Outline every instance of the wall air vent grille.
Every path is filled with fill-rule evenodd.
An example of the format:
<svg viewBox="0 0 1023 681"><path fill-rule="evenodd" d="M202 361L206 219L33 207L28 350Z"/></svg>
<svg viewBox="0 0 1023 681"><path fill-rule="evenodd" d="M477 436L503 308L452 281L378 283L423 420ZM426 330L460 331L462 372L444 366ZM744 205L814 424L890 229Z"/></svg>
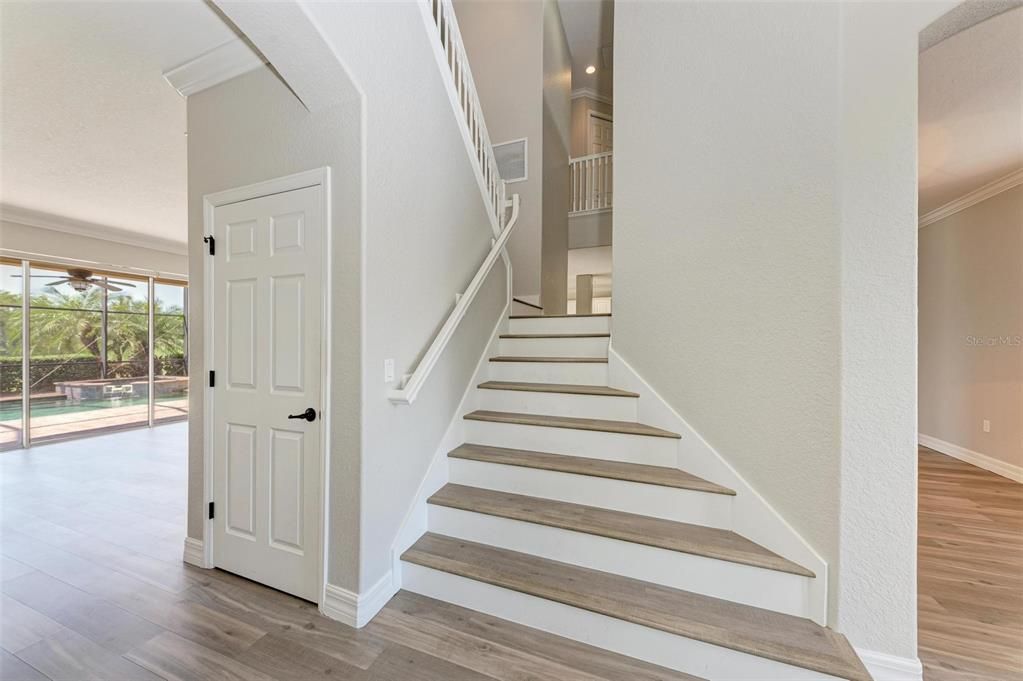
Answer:
<svg viewBox="0 0 1023 681"><path fill-rule="evenodd" d="M495 158L501 178L507 183L523 181L528 178L527 165L527 139L523 138L499 144L493 144Z"/></svg>

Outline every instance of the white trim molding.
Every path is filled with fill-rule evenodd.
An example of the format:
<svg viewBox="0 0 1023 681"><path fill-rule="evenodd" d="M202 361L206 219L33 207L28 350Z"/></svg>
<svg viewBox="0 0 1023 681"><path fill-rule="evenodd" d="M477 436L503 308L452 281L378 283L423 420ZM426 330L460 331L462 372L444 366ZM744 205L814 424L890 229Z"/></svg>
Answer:
<svg viewBox="0 0 1023 681"><path fill-rule="evenodd" d="M918 437L919 444L934 450L1019 483L1023 483L1023 466L1014 465L989 456L931 436L920 433Z"/></svg>
<svg viewBox="0 0 1023 681"><path fill-rule="evenodd" d="M206 568L210 566L205 563L205 554L202 540L197 539L190 537L185 537L184 542L183 561L187 564L201 568Z"/></svg>
<svg viewBox="0 0 1023 681"><path fill-rule="evenodd" d="M327 583L324 590L324 598L320 606L320 612L327 617L356 628L363 628L385 606L398 590L398 586L393 578L393 573L389 571L369 589L361 594Z"/></svg>
<svg viewBox="0 0 1023 681"><path fill-rule="evenodd" d="M948 217L1010 189L1023 184L1023 169L1019 169L946 204L928 212L919 218L919 227L921 228L934 223Z"/></svg>
<svg viewBox="0 0 1023 681"><path fill-rule="evenodd" d="M0 220L80 236L114 242L127 245L180 255L188 255L187 242L151 236L125 229L61 216L7 204L0 204Z"/></svg>
<svg viewBox="0 0 1023 681"><path fill-rule="evenodd" d="M604 95L591 88L585 87L583 88L579 88L571 91L571 99L588 98L598 102L613 106L613 98Z"/></svg>
<svg viewBox="0 0 1023 681"><path fill-rule="evenodd" d="M856 648L855 651L875 681L923 681L923 669L919 658L908 658Z"/></svg>
<svg viewBox="0 0 1023 681"><path fill-rule="evenodd" d="M239 38L235 38L163 73L164 78L181 96L186 97L224 82L260 67L265 63L265 59L249 45Z"/></svg>

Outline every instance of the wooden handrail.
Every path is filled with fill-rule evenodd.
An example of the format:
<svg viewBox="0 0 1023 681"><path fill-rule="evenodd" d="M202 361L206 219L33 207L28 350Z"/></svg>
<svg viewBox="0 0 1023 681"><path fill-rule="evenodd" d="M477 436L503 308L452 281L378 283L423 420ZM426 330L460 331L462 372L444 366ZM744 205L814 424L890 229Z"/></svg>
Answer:
<svg viewBox="0 0 1023 681"><path fill-rule="evenodd" d="M436 335L419 363L400 388L389 391L388 397L392 402L410 405L414 402L434 367L440 358L497 260L502 254L512 230L517 222L519 211L519 195L515 193L507 203L511 210L510 217L463 294L458 299L447 319Z"/></svg>

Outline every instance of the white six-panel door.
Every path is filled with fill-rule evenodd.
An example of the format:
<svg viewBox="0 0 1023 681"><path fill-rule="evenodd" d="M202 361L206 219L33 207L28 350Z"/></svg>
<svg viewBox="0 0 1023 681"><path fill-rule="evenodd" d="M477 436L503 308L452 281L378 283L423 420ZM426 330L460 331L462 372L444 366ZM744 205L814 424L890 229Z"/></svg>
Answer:
<svg viewBox="0 0 1023 681"><path fill-rule="evenodd" d="M321 187L317 186L266 196L215 208L213 223L216 248L213 271L213 355L208 366L216 372L213 393L213 565L309 600L320 600L321 533L321 431L322 253L324 233ZM317 415L314 421L288 417L312 408Z"/></svg>
<svg viewBox="0 0 1023 681"><path fill-rule="evenodd" d="M609 152L613 150L613 123L608 117L591 111L588 120L588 138L589 154L595 154Z"/></svg>

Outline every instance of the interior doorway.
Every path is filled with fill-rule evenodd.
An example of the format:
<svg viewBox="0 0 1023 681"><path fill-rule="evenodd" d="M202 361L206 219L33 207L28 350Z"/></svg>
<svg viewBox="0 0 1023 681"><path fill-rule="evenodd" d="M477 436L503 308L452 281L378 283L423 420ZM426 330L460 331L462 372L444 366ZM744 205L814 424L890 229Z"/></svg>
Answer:
<svg viewBox="0 0 1023 681"><path fill-rule="evenodd" d="M210 245L205 272L207 318L205 352L210 370L206 438L209 522L209 566L221 568L306 599L320 603L323 590L323 547L327 406L328 293L328 169L324 169L206 197L206 229Z"/></svg>
<svg viewBox="0 0 1023 681"><path fill-rule="evenodd" d="M919 67L918 385L919 451L918 594L919 654L927 680L1017 678L1023 671L1020 637L1023 630L1023 605L1018 596L1023 588L1023 448L1023 219L1023 7L995 3L956 8L922 31Z"/></svg>
<svg viewBox="0 0 1023 681"><path fill-rule="evenodd" d="M588 111L587 140L588 154L601 154L613 151L613 120L611 114L593 110Z"/></svg>

